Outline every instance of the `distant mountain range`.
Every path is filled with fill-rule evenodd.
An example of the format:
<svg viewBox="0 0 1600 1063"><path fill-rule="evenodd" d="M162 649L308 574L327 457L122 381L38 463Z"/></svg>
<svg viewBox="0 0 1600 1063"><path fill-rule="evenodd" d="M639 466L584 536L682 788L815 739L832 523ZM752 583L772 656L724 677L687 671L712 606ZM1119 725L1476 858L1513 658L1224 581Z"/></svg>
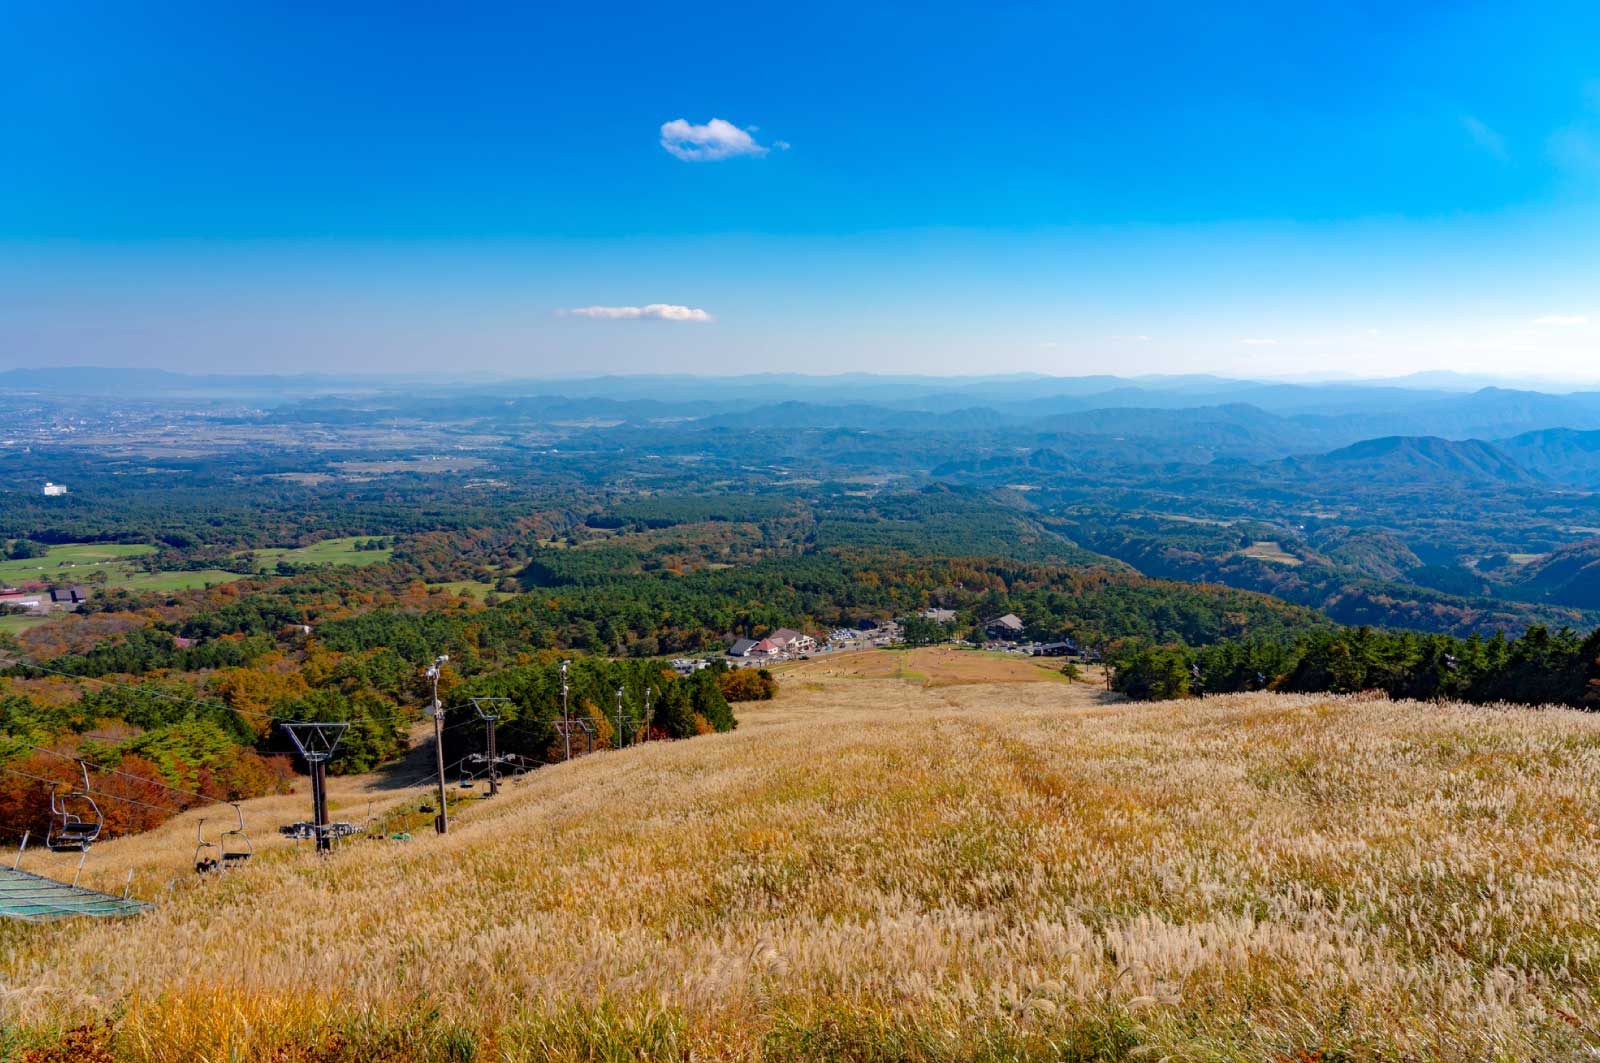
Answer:
<svg viewBox="0 0 1600 1063"><path fill-rule="evenodd" d="M1498 441L1498 446L1509 456L1521 465L1553 482L1592 489L1600 489L1600 431L1581 431L1569 428L1550 428L1526 433Z"/></svg>
<svg viewBox="0 0 1600 1063"><path fill-rule="evenodd" d="M1545 479L1520 465L1492 444L1478 440L1453 441L1437 437L1414 437L1392 436L1367 440L1314 457L1288 459L1284 464L1292 468L1334 473L1342 477L1359 477L1369 482L1385 480L1408 481L1447 479L1512 484L1533 484Z"/></svg>
<svg viewBox="0 0 1600 1063"><path fill-rule="evenodd" d="M835 431L978 436L1018 454L1047 449L1069 465L1266 463L1294 458L1302 471L1324 470L1389 479L1421 475L1476 481L1600 489L1600 391L1552 393L1492 386L1463 391L1474 379L1451 374L1423 374L1397 381L1310 383L1261 382L1201 374L1151 377L1014 375L962 378L904 376L767 374L726 377L638 376L495 382L341 375L192 375L158 370L57 368L0 371L0 391L199 403L230 399L274 409L274 420L351 423L396 417L518 419L555 423L618 422L645 430L664 421L687 421L700 428L782 432Z"/></svg>

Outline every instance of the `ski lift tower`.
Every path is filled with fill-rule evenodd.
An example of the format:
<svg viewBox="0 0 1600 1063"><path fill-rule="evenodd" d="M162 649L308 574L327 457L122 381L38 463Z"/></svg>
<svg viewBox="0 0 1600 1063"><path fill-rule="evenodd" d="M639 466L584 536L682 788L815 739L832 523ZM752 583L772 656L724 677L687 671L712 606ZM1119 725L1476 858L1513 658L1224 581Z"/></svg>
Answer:
<svg viewBox="0 0 1600 1063"><path fill-rule="evenodd" d="M470 699L471 703L486 727L487 748L488 796L492 797L498 794L498 767L500 760L497 754L496 739L496 724L504 715L503 705L509 704L510 699L504 698L474 697Z"/></svg>
<svg viewBox="0 0 1600 1063"><path fill-rule="evenodd" d="M346 722L282 722L282 726L307 764L311 775L313 807L313 829L318 852L327 852L331 847L331 837L328 830L329 820L326 784L326 766L348 726Z"/></svg>

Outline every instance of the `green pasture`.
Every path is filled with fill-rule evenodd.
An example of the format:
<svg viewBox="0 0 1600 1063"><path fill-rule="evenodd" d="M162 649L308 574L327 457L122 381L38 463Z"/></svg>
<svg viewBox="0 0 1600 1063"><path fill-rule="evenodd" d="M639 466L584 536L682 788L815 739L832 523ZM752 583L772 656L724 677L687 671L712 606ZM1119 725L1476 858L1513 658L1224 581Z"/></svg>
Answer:
<svg viewBox="0 0 1600 1063"><path fill-rule="evenodd" d="M121 582L120 577L127 574L130 566L120 563L128 559L153 552L154 547L141 544L95 543L74 543L50 546L45 557L0 561L0 584L33 581L66 582L83 582L87 574L103 566L112 582Z"/></svg>
<svg viewBox="0 0 1600 1063"><path fill-rule="evenodd" d="M278 564L285 561L297 565L330 565L367 566L388 561L392 555L392 549L357 550L355 544L373 538L371 535L325 540L302 548L279 548L250 551L258 570L270 571Z"/></svg>
<svg viewBox="0 0 1600 1063"><path fill-rule="evenodd" d="M0 633L19 635L31 628L45 622L47 618L43 617L17 614L0 615Z"/></svg>

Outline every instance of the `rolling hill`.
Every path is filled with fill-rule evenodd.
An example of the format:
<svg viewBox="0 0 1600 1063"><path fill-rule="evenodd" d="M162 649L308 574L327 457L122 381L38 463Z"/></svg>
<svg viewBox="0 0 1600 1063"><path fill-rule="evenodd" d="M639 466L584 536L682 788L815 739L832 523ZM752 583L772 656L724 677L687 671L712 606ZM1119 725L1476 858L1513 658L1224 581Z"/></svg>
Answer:
<svg viewBox="0 0 1600 1063"><path fill-rule="evenodd" d="M920 657L875 678L828 678L833 662L806 662L784 676L784 692L729 734L600 754L538 771L494 799L459 807L450 836L349 844L325 860L277 842L243 870L163 889L188 858L187 821L95 849L99 866L155 868L134 881L162 903L135 921L4 927L0 1018L22 1059L118 1061L239 1060L765 1060L999 1061L1180 1059L1344 1061L1579 1058L1600 1044L1600 1005L1592 991L1600 944L1590 915L1600 904L1600 840L1588 826L1600 717L1561 710L1502 710L1261 694L1129 707L1087 684L948 682Z"/></svg>
<svg viewBox="0 0 1600 1063"><path fill-rule="evenodd" d="M1285 468L1375 480L1453 479L1469 482L1508 484L1534 484L1543 479L1523 467L1493 445L1476 439L1456 441L1437 437L1391 436L1367 440L1316 456L1290 459L1283 464Z"/></svg>
<svg viewBox="0 0 1600 1063"><path fill-rule="evenodd" d="M1566 428L1552 428L1527 433L1496 441L1496 446L1522 465L1554 482L1589 489L1600 489L1600 431L1583 431Z"/></svg>
<svg viewBox="0 0 1600 1063"><path fill-rule="evenodd" d="M1600 607L1600 538L1591 538L1556 550L1518 570L1511 583L1514 593L1524 597L1545 599L1560 604L1592 609Z"/></svg>

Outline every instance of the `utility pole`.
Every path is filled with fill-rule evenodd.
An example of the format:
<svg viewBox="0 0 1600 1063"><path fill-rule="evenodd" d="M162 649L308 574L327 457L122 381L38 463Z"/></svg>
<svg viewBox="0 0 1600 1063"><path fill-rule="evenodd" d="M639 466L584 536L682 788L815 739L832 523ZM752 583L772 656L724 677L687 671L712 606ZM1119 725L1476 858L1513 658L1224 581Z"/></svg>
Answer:
<svg viewBox="0 0 1600 1063"><path fill-rule="evenodd" d="M623 700L624 690L623 686L619 685L616 691L617 699L617 723L616 744L615 748L622 749L624 741L623 718Z"/></svg>
<svg viewBox="0 0 1600 1063"><path fill-rule="evenodd" d="M568 661L563 659L560 664L561 687L562 697L562 732L564 744L564 760L571 760L570 730L571 726L568 708Z"/></svg>
<svg viewBox="0 0 1600 1063"><path fill-rule="evenodd" d="M644 719L642 736L641 741L648 741L652 714L650 696L650 687L647 679L646 681L644 695Z"/></svg>
<svg viewBox="0 0 1600 1063"><path fill-rule="evenodd" d="M431 713L433 717L436 743L437 780L439 805L436 821L436 832L444 835L448 830L447 794L446 788L444 755L442 743L443 723L443 713L438 694L438 686L442 665L449 661L447 654L436 657L425 673L432 683Z"/></svg>

